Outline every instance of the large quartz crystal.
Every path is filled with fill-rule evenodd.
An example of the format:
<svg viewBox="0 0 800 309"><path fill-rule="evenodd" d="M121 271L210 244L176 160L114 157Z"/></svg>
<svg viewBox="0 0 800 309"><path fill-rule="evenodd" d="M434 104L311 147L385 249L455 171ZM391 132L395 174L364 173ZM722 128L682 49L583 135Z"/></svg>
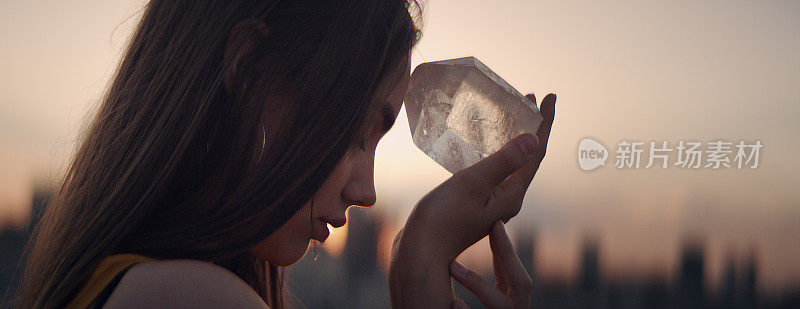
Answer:
<svg viewBox="0 0 800 309"><path fill-rule="evenodd" d="M411 131L415 145L447 170L454 173L495 152L511 139L526 132L535 134L542 119L536 104L527 99L505 81L474 57L423 63L416 67L411 77L408 91L405 100L407 114Z"/></svg>

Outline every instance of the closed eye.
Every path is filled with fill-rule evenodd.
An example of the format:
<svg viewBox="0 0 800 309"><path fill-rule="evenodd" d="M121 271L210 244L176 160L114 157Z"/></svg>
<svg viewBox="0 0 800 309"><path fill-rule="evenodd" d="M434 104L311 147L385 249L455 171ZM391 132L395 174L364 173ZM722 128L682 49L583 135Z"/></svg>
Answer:
<svg viewBox="0 0 800 309"><path fill-rule="evenodd" d="M392 106L386 101L384 101L380 108L379 113L381 119L374 125L379 131L379 136L385 135L393 126L396 120L396 115L394 114ZM367 138L361 138L357 143L360 149L366 151L367 149Z"/></svg>
<svg viewBox="0 0 800 309"><path fill-rule="evenodd" d="M380 135L382 135L389 131L393 126L395 122L397 116L394 114L392 106L388 102L384 102L384 103L381 107L380 112L382 119L380 131Z"/></svg>

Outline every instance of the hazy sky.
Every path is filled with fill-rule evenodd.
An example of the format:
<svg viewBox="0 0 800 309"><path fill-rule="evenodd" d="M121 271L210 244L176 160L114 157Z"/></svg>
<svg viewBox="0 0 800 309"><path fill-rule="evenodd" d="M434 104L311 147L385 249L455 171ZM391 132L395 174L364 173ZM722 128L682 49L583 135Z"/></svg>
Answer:
<svg viewBox="0 0 800 309"><path fill-rule="evenodd" d="M524 209L509 225L512 232L535 231L537 238L537 268L542 276L571 276L574 272L582 239L589 234L599 239L604 270L613 275L633 271L640 274L673 273L682 239L695 236L705 240L711 280L718 279L722 262L729 252L742 258L755 249L763 288L781 288L800 279L800 195L796 178L800 169L794 158L800 151L796 141L800 126L800 1L472 1L436 0L425 3L424 36L413 56L412 67L422 62L474 55L523 93L533 92L540 98L550 92L558 93L557 114L546 158L525 201ZM138 1L5 1L0 3L0 178L0 221L21 221L29 204L32 181L60 174L86 117L90 115L110 76L144 2ZM715 141L759 140L764 144L757 169L689 170L679 168L618 170L611 164L587 174L577 166L577 143L587 135L604 143L613 154L620 140L668 141L672 147L680 140ZM413 145L404 112L379 146L376 161L377 212L402 220L421 196L450 175ZM485 243L480 244L464 259L485 260Z"/></svg>

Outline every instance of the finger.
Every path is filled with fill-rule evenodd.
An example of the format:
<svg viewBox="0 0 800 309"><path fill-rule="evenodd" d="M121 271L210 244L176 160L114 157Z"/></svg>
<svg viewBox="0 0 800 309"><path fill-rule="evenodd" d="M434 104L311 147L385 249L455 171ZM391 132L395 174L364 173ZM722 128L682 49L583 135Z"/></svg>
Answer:
<svg viewBox="0 0 800 309"><path fill-rule="evenodd" d="M544 157L551 130L555 115L555 105L557 97L556 94L550 93L542 100L540 107L540 112L543 118L537 131L537 136L540 142L540 147L537 148L538 153L537 154L541 161Z"/></svg>
<svg viewBox="0 0 800 309"><path fill-rule="evenodd" d="M530 161L524 166L513 173L505 180L501 183L493 193L496 204L503 208L502 215L503 220L506 221L517 214L521 207L522 200L538 170L541 162L544 157L550 132L554 118L554 106L556 98L556 94L550 94L543 99L541 112L544 117L537 132L539 138L539 142L536 153L536 159ZM535 99L531 93L529 99Z"/></svg>
<svg viewBox="0 0 800 309"><path fill-rule="evenodd" d="M514 138L503 146L501 149L458 173L453 177L466 184L465 189L470 190L479 190L489 192L493 189L510 175L522 167L532 159L537 154L537 136L526 133Z"/></svg>
<svg viewBox="0 0 800 309"><path fill-rule="evenodd" d="M469 309L470 307L461 299L460 298L456 298L452 306L453 309Z"/></svg>
<svg viewBox="0 0 800 309"><path fill-rule="evenodd" d="M493 262L493 267L495 278L495 287L505 294L507 294L508 290L508 282L504 267L503 267L502 263L497 254L492 254Z"/></svg>
<svg viewBox="0 0 800 309"><path fill-rule="evenodd" d="M539 105L536 100L535 94L531 93L524 96L531 101L534 105L538 107Z"/></svg>
<svg viewBox="0 0 800 309"><path fill-rule="evenodd" d="M499 290L495 288L492 284L482 278L475 272L465 267L456 261L450 263L450 271L452 276L468 290L472 292L475 296L479 298L484 305L488 308L511 308L512 304L511 299Z"/></svg>
<svg viewBox="0 0 800 309"><path fill-rule="evenodd" d="M505 222L516 216L521 209L524 197L540 165L540 159L534 158L521 168L516 171L493 190L487 203L486 211L494 216L498 216Z"/></svg>
<svg viewBox="0 0 800 309"><path fill-rule="evenodd" d="M509 285L509 289L508 293L516 307L521 306L527 307L530 298L530 294L532 287L532 281L521 261L515 251L502 222L498 221L492 226L490 234L490 245L493 255L496 255L499 259L505 272Z"/></svg>

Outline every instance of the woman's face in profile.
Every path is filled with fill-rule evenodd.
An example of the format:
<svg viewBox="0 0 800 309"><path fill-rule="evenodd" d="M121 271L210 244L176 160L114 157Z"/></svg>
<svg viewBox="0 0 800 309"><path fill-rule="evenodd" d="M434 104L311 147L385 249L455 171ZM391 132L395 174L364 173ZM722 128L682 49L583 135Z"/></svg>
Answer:
<svg viewBox="0 0 800 309"><path fill-rule="evenodd" d="M276 266L287 266L299 260L305 253L312 238L324 243L329 234L327 223L337 228L345 224L345 211L350 206L372 206L376 200L373 173L375 150L379 141L392 125L401 107L409 83L410 65L410 56L407 56L401 65L395 68L391 76L402 74L402 80L393 87L386 102L378 101L378 112L368 116L367 120L370 128L368 136L358 136L355 144L339 162L329 177L312 198L314 202L308 201L289 221L251 249L254 254ZM397 80L395 77L386 80Z"/></svg>

